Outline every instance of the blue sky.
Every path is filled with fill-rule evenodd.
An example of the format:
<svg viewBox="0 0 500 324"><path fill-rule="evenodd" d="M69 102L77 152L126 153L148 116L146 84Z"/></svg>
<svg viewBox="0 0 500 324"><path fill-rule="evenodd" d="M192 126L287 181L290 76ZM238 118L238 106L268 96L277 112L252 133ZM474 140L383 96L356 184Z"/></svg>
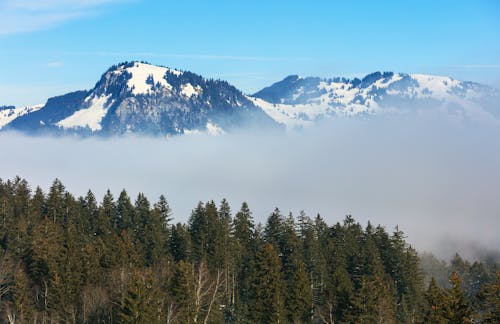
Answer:
<svg viewBox="0 0 500 324"><path fill-rule="evenodd" d="M374 70L447 75L457 78L485 83L500 88L500 1L494 1L343 1L251 1L83 0L0 0L0 104L20 105L42 103L49 97L74 90L91 88L110 65L127 60L145 60L153 63L195 72L207 77L225 79L246 92L251 93L290 74L327 77L340 76L361 76Z"/></svg>

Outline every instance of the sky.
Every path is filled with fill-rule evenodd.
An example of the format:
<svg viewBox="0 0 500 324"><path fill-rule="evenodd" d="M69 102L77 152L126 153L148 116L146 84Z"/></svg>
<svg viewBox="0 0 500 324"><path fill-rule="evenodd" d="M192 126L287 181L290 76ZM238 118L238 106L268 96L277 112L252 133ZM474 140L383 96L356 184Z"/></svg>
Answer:
<svg viewBox="0 0 500 324"><path fill-rule="evenodd" d="M359 77L374 71L389 71L446 75L459 79L480 82L500 88L500 2L494 0L462 1L259 1L81 0L0 0L0 105L27 105L43 103L49 97L80 89L90 89L109 66L123 61L144 60L152 63L194 72L207 77L227 80L246 93L253 93L291 74L326 77Z"/></svg>

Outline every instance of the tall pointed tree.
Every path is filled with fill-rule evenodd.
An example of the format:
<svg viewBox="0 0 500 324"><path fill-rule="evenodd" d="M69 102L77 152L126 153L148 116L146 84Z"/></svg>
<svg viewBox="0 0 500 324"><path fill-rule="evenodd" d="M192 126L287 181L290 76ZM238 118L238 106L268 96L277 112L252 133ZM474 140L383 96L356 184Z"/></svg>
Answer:
<svg viewBox="0 0 500 324"><path fill-rule="evenodd" d="M285 314L284 305L284 298L282 294L283 288L283 284L280 273L281 264L277 253L274 247L269 243L264 243L259 249L256 255L255 264L255 271L252 277L252 294L249 303L249 314L255 323L279 323L284 321Z"/></svg>

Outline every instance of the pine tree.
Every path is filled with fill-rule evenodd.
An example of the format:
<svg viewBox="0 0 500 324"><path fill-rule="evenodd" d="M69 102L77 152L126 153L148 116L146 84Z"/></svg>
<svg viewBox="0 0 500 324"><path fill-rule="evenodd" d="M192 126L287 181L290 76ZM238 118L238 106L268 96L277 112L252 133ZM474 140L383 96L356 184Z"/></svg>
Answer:
<svg viewBox="0 0 500 324"><path fill-rule="evenodd" d="M248 251L253 243L254 233L254 228L255 226L251 212L246 202L243 202L241 208L236 214L233 223L233 235L236 240L236 244L241 248L240 252Z"/></svg>
<svg viewBox="0 0 500 324"><path fill-rule="evenodd" d="M118 216L117 218L118 224L114 225L121 230L126 230L132 233L133 232L134 214L134 208L131 202L130 198L125 190L122 190L117 201L117 212Z"/></svg>
<svg viewBox="0 0 500 324"><path fill-rule="evenodd" d="M218 267L224 267L224 257L225 253L224 251L226 247L224 240L223 242L225 229L223 227L222 220L220 219L218 210L214 202L210 201L205 204L206 236L205 252L204 253L206 258L205 261L211 274L215 274Z"/></svg>
<svg viewBox="0 0 500 324"><path fill-rule="evenodd" d="M304 211L301 211L298 218L299 230L299 235L301 242L301 246L305 268L310 282L310 286L305 288L304 292L308 290L311 297L311 303L309 307L311 317L310 320L315 320L315 314L324 304L325 283L327 275L327 270L325 254L325 249L327 252L330 246L321 244L320 237L324 234L318 232L313 220L312 220L306 215Z"/></svg>
<svg viewBox="0 0 500 324"><path fill-rule="evenodd" d="M453 272L450 277L451 288L449 291L447 301L447 307L445 316L450 324L468 323L472 323L472 310L468 302L465 297L465 294L461 286L462 281L460 277L457 273Z"/></svg>
<svg viewBox="0 0 500 324"><path fill-rule="evenodd" d="M500 270L495 273L494 279L489 283L483 286L479 294L480 312L480 318L483 323L500 323Z"/></svg>
<svg viewBox="0 0 500 324"><path fill-rule="evenodd" d="M284 231L283 227L285 222L286 221L277 207L273 212L268 218L265 226L264 233L264 238L266 242L271 244L274 246L275 250L280 251L280 244L282 236Z"/></svg>
<svg viewBox="0 0 500 324"><path fill-rule="evenodd" d="M96 235L104 238L110 235L114 229L112 224L117 217L117 212L116 207L113 196L109 190L108 190L105 195L101 204L101 208L99 208L99 212L97 214L96 231Z"/></svg>
<svg viewBox="0 0 500 324"><path fill-rule="evenodd" d="M12 296L15 309L17 314L17 318L19 322L27 322L33 318L33 314L36 310L35 305L35 300L33 297L33 292L30 286L30 281L24 270L19 266L14 273L14 285L12 288Z"/></svg>
<svg viewBox="0 0 500 324"><path fill-rule="evenodd" d="M193 211L188 221L189 227L189 231L191 243L191 257L193 262L198 263L206 259L206 252L208 244L208 221L205 209L202 202L199 202L197 206Z"/></svg>
<svg viewBox="0 0 500 324"><path fill-rule="evenodd" d="M31 200L29 211L29 218L31 222L30 226L31 225L33 225L36 221L37 220L42 220L46 215L46 200L45 195L43 191L40 187L37 187L33 196Z"/></svg>
<svg viewBox="0 0 500 324"><path fill-rule="evenodd" d="M164 316L162 308L162 298L158 283L150 271L141 272L136 270L131 273L129 285L122 302L121 307L118 313L118 321L121 323L134 323L138 324L149 323L164 323Z"/></svg>
<svg viewBox="0 0 500 324"><path fill-rule="evenodd" d="M151 213L150 202L143 193L139 193L135 202L133 220L132 225L132 229L131 233L133 237L134 243L139 244L144 250L146 247L146 237L145 239L146 231L146 226L151 218Z"/></svg>
<svg viewBox="0 0 500 324"><path fill-rule="evenodd" d="M252 276L251 286L252 288L252 293L249 305L249 315L255 323L278 323L284 321L284 299L282 295L283 284L280 273L281 264L279 258L273 246L269 243L264 243L259 249L256 255L255 264L255 271Z"/></svg>
<svg viewBox="0 0 500 324"><path fill-rule="evenodd" d="M145 220L144 231L144 243L146 256L146 260L149 265L159 263L163 258L167 258L168 227L168 223L171 219L170 214L171 212L168 203L163 195L162 195L157 203L155 204L153 209L149 215L149 218Z"/></svg>
<svg viewBox="0 0 500 324"><path fill-rule="evenodd" d="M171 233L168 244L170 253L176 263L182 260L187 261L189 257L190 249L190 244L189 233L185 226L179 223L171 227Z"/></svg>
<svg viewBox="0 0 500 324"><path fill-rule="evenodd" d="M248 308L251 296L251 275L254 270L254 256L255 252L253 248L255 244L254 223L252 214L246 202L244 202L239 210L236 214L233 223L233 235L235 244L234 253L235 263L237 266L235 277L231 280L235 281L235 291L233 299L232 311L237 322L241 323L248 322L249 317Z"/></svg>
<svg viewBox="0 0 500 324"><path fill-rule="evenodd" d="M443 323L447 323L446 314L446 299L447 297L444 291L437 285L436 281L433 277L425 294L425 299L426 303L424 316L423 318L425 323L434 323L438 324Z"/></svg>
<svg viewBox="0 0 500 324"><path fill-rule="evenodd" d="M47 199L47 215L52 222L61 222L64 215L64 207L63 198L65 190L64 186L60 180L56 179L50 188L49 193Z"/></svg>
<svg viewBox="0 0 500 324"><path fill-rule="evenodd" d="M286 315L289 322L305 321L309 318L311 310L312 294L309 279L306 272L303 260L300 241L295 229L295 223L293 215L290 213L281 226L282 232L278 238L279 254L282 266L281 271L284 284L284 289L283 293L285 300L287 314Z"/></svg>
<svg viewBox="0 0 500 324"><path fill-rule="evenodd" d="M99 211L98 203L96 199L94 194L89 190L84 198L80 200L80 204L82 208L82 214L83 218L82 225L84 233L86 233L88 237L88 240L93 240L97 234L98 228L97 230L98 225Z"/></svg>
<svg viewBox="0 0 500 324"><path fill-rule="evenodd" d="M107 190L97 214L95 245L98 249L99 253L99 262L101 267L108 269L112 268L119 263L115 249L118 244L119 239L117 226L115 227L117 217L117 208L113 196L109 190Z"/></svg>
<svg viewBox="0 0 500 324"><path fill-rule="evenodd" d="M235 297L237 266L235 254L235 240L232 235L233 231L232 224L233 226L233 221L229 204L226 199L223 199L220 204L218 214L219 222L221 229L220 239L218 240L219 248L222 252L223 264L218 267L219 271L222 267L224 276L224 296L223 301L225 317L225 321L234 321L236 316L234 307Z"/></svg>
<svg viewBox="0 0 500 324"><path fill-rule="evenodd" d="M175 304L178 309L178 323L192 323L195 315L195 287L194 285L195 279L193 275L192 269L190 264L182 260L176 265L169 289Z"/></svg>

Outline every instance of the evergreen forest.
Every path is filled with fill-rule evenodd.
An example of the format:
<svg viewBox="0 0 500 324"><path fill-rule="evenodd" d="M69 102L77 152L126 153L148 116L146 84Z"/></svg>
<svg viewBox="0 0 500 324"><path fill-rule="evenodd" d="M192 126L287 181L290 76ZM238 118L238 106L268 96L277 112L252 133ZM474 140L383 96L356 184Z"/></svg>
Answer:
<svg viewBox="0 0 500 324"><path fill-rule="evenodd" d="M457 255L447 263L428 255L420 255L406 240L404 233L398 228L388 230L381 225L359 224L350 214L335 224L329 224L319 215L310 216L302 212L297 215L283 213L277 208L271 211L264 223L256 223L247 202L232 208L226 200L198 202L186 223L175 222L166 198L162 196L151 202L143 193L131 198L124 189L117 197L109 191L100 199L90 191L83 197L75 197L56 179L45 193L40 187L32 188L25 179L0 180L0 323L388 323L500 323L500 272L495 260L468 261Z"/></svg>

